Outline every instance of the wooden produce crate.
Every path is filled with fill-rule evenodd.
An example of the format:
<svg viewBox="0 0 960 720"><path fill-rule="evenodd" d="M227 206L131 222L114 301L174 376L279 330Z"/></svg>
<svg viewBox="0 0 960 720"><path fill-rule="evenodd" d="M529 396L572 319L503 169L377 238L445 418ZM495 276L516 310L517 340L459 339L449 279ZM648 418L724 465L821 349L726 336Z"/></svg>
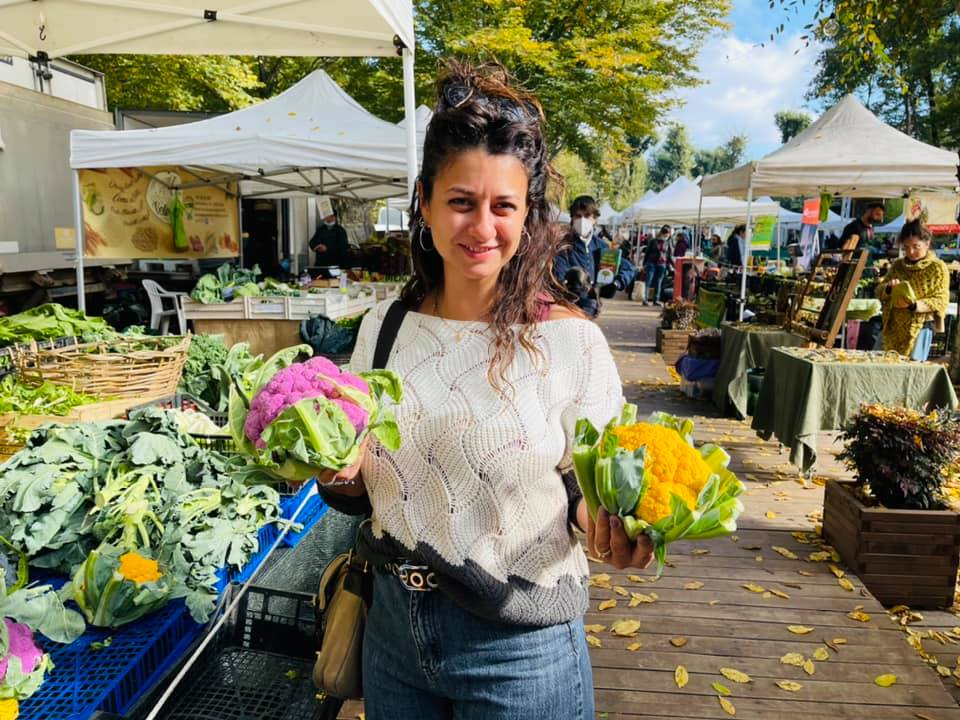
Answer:
<svg viewBox="0 0 960 720"><path fill-rule="evenodd" d="M854 494L852 481L828 480L825 489L823 531L824 538L838 551L844 561L878 600L885 605L902 604L918 608L948 607L953 604L960 553L960 514L952 511L890 509L866 506Z"/></svg>
<svg viewBox="0 0 960 720"><path fill-rule="evenodd" d="M189 298L185 297L181 299L184 316L187 320L239 320L244 318L244 305L241 298L230 302L218 304L206 304L197 302Z"/></svg>
<svg viewBox="0 0 960 720"><path fill-rule="evenodd" d="M677 330L658 328L656 336L656 351L662 354L665 364L672 367L681 356L687 352L687 347L688 337L691 331L689 329Z"/></svg>

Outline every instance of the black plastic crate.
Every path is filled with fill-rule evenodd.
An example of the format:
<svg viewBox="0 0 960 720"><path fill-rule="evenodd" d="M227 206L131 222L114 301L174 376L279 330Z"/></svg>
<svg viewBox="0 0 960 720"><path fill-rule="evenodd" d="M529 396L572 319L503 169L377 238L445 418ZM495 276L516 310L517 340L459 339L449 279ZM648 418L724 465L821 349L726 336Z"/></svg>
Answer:
<svg viewBox="0 0 960 720"><path fill-rule="evenodd" d="M342 704L338 699L321 699L312 681L312 668L317 647L316 618L309 594L251 586L241 600L233 616L224 625L190 671L184 685L178 688L159 715L160 720L334 720ZM227 605L240 587L234 584L228 592Z"/></svg>
<svg viewBox="0 0 960 720"><path fill-rule="evenodd" d="M186 412L198 412L204 414L220 427L226 427L228 423L228 412L215 410L206 403L188 393L179 392L173 395L161 397L149 402L130 408L127 413L128 418L133 411L149 407L158 407L169 410L180 410ZM203 448L226 455L230 455L236 452L235 443L230 435L213 435L191 434L192 438Z"/></svg>

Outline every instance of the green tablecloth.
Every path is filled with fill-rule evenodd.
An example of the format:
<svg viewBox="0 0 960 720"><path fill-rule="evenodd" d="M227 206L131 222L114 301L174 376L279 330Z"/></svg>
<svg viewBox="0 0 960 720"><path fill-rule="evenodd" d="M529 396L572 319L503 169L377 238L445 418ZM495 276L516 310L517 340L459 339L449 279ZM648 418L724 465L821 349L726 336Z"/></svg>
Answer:
<svg viewBox="0 0 960 720"><path fill-rule="evenodd" d="M763 385L752 420L752 428L764 439L774 436L791 450L790 460L806 473L816 463L816 441L819 430L841 430L863 403L877 403L921 409L929 403L938 407L957 407L957 397L945 367L933 363L906 362L895 364L876 362L824 362L795 357L786 350L771 350Z"/></svg>
<svg viewBox="0 0 960 720"><path fill-rule="evenodd" d="M766 367L770 351L774 347L805 345L807 341L803 336L788 332L775 326L745 327L741 328L725 323L721 328L722 355L715 380L713 395L714 404L722 411L726 411L728 398L742 419L747 415L748 382L747 371L755 367Z"/></svg>
<svg viewBox="0 0 960 720"><path fill-rule="evenodd" d="M866 321L882 313L882 305L879 299L871 298L853 298L849 302L846 313L846 320L857 320ZM805 303L804 308L819 313L822 309L825 302L823 298L809 298Z"/></svg>

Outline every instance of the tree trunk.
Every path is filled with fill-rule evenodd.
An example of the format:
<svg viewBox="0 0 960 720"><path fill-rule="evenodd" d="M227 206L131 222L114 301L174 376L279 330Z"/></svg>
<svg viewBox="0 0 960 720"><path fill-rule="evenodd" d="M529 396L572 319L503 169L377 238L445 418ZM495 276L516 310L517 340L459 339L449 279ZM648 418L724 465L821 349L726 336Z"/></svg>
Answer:
<svg viewBox="0 0 960 720"><path fill-rule="evenodd" d="M930 143L939 147L940 141L939 130L936 115L936 101L934 81L931 68L927 68L924 78L924 83L928 104L928 113L930 132Z"/></svg>

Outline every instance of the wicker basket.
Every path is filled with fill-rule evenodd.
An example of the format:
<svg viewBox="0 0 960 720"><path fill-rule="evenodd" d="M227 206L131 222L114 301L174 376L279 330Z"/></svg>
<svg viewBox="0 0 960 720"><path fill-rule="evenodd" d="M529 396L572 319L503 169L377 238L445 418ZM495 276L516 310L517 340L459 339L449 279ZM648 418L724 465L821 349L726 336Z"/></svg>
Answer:
<svg viewBox="0 0 960 720"><path fill-rule="evenodd" d="M159 337L125 339L81 344L68 347L15 352L14 359L20 379L27 384L38 385L45 381L71 387L77 391L101 397L124 398L146 398L175 393L188 352L190 340L188 336L181 338Z"/></svg>

